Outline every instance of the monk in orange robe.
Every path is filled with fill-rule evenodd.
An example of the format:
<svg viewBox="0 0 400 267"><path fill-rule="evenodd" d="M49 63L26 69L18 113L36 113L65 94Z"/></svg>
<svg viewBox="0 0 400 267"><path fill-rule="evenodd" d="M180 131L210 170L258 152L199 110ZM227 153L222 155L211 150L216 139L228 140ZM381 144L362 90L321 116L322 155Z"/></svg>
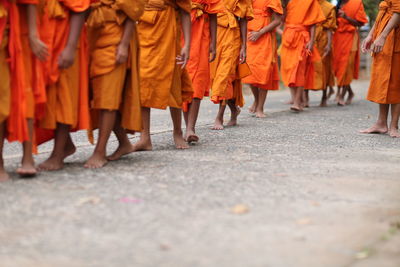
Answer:
<svg viewBox="0 0 400 267"><path fill-rule="evenodd" d="M17 173L22 177L30 177L36 175L36 170L33 157L34 125L34 120L43 117L46 98L45 85L42 62L46 61L49 55L49 52L47 47L40 39L38 28L38 20L36 7L40 2L37 0L17 0L20 17L22 51L24 59L25 72L26 102L26 115L29 135L29 139L23 143L23 156L20 168L17 169Z"/></svg>
<svg viewBox="0 0 400 267"><path fill-rule="evenodd" d="M308 106L308 94L309 90L322 90L323 93L320 105L322 107L326 107L328 98L327 94L327 90L328 86L333 86L334 80L333 68L332 45L332 40L333 32L337 29L336 22L336 13L335 6L326 0L319 0L320 5L326 20L316 25L315 34L315 45L320 55L321 55L322 61L314 62L313 85L311 88L306 88L306 106Z"/></svg>
<svg viewBox="0 0 400 267"><path fill-rule="evenodd" d="M247 62L250 68L252 74L243 79L243 83L249 84L251 88L254 97L254 101L252 105L249 109L250 113L254 113L257 118L265 118L264 107L268 90L279 90L279 72L277 50L277 42L275 29L281 24L282 20L283 9L280 0L256 0L252 2L254 14L254 19L248 23L247 58Z"/></svg>
<svg viewBox="0 0 400 267"><path fill-rule="evenodd" d="M193 91L189 75L185 68L189 58L190 50L191 22L190 23L191 0L149 0L145 7L145 10L138 23L138 31L140 47L140 90L142 110L142 131L139 141L133 145L119 148L108 160L115 160L128 153L136 151L152 150L152 144L150 134L150 112L151 108L163 109L170 108L170 112L173 125L173 137L176 149L187 149L189 147L183 136L181 125L182 121L182 107L184 102L188 102L192 99ZM181 46L181 32L183 32L184 40L184 47Z"/></svg>
<svg viewBox="0 0 400 267"><path fill-rule="evenodd" d="M223 120L225 109L227 103L231 111L231 119L227 126L235 126L237 123L237 118L240 112L240 107L243 107L244 102L242 91L241 79L251 73L244 68L239 68L239 64L246 63L247 35L247 22L253 18L253 12L250 0L223 0L225 11L217 15L218 20L217 35L217 53L216 60L211 63L211 77L212 83L211 87L212 91L211 99L215 104L219 104L219 110L212 129L217 130L224 130Z"/></svg>
<svg viewBox="0 0 400 267"><path fill-rule="evenodd" d="M321 61L320 55L317 49L314 45L316 24L325 21L325 17L317 0L291 0L286 4L285 25L282 39L281 60L281 71L284 84L292 89L294 94L293 104L291 110L297 112L303 111L304 104L303 97L304 88L312 88L314 83L313 76L315 62Z"/></svg>
<svg viewBox="0 0 400 267"><path fill-rule="evenodd" d="M371 127L360 132L370 134L374 133L381 134L389 133L391 137L400 138L399 128L400 106L400 12L400 0L383 0L379 6L379 12L376 21L367 38L363 41L362 48L363 52L369 51L373 53L373 59L371 77L371 81L368 93L367 99L378 104L379 104L379 114L377 122ZM388 117L389 109L391 109L391 121L388 128Z"/></svg>
<svg viewBox="0 0 400 267"><path fill-rule="evenodd" d="M22 143L28 139L28 134L26 122L26 110L24 76L24 64L22 54L22 50L18 8L15 3L7 0L0 0L0 82L0 172L0 181L6 181L9 177L4 168L2 155L4 140L7 136L8 142L18 141Z"/></svg>
<svg viewBox="0 0 400 267"><path fill-rule="evenodd" d="M358 28L368 22L362 1L363 0L344 0L338 12L338 28L334 35L333 42L334 71L337 80L338 92L338 105L342 106L346 104L351 104L354 94L350 85L353 79L358 79L359 71L359 35ZM344 99L347 93L348 97L346 101Z"/></svg>
<svg viewBox="0 0 400 267"><path fill-rule="evenodd" d="M121 147L130 146L126 130L133 132L141 130L141 126L138 55L139 44L136 29L136 22L144 12L145 0L136 1L126 0L117 1L113 0L100 0L91 2L91 12L87 21L90 52L90 78L92 94L92 109L98 119L92 122L99 128L99 135L95 149L93 153L84 166L88 168L101 168L107 163L106 150L107 144L113 128Z"/></svg>
<svg viewBox="0 0 400 267"><path fill-rule="evenodd" d="M213 62L216 56L216 42L217 20L217 13L223 12L224 8L223 4L221 0L193 0L192 3L191 17L192 27L190 59L187 65L187 70L190 76L194 90L193 97L190 103L184 103L184 116L186 124L186 131L185 138L189 143L194 142L198 142L199 138L195 132L195 127L199 112L201 100L202 100L204 96L209 96L209 91L211 86L210 73L210 62ZM187 111L185 111L185 105L188 105Z"/></svg>
<svg viewBox="0 0 400 267"><path fill-rule="evenodd" d="M74 153L76 149L69 133L73 130L88 129L90 125L88 90L88 75L87 71L88 67L86 46L87 48L86 38L85 34L81 34L85 19L86 12L90 4L89 0L46 0L42 12L42 18L40 26L41 35L45 43L49 48L50 56L45 65L47 99L45 111L45 115L40 121L37 137L39 144L52 138L54 133L54 145L53 150L49 158L38 166L40 170L52 171L63 168L64 159Z"/></svg>

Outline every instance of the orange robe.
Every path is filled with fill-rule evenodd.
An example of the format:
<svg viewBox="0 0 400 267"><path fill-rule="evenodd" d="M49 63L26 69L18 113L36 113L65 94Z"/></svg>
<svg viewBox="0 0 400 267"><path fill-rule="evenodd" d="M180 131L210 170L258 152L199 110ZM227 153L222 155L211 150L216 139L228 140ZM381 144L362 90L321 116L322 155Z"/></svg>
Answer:
<svg viewBox="0 0 400 267"><path fill-rule="evenodd" d="M43 10L39 11L43 14L41 20L40 28L42 40L47 44L50 51L50 57L45 66L46 89L47 97L45 116L40 121L40 128L37 132L37 138L39 144L52 138L52 131L56 128L57 123L69 125L74 130L88 129L90 125L88 88L88 59L86 33L85 29L83 29L77 48L74 63L70 68L63 70L58 68L58 60L61 53L65 47L68 39L70 27L69 22L70 12L83 12L89 8L90 0L46 0L44 4ZM42 130L51 130L51 132Z"/></svg>
<svg viewBox="0 0 400 267"><path fill-rule="evenodd" d="M141 131L142 127L141 120L141 111L139 83L139 46L135 23L132 40L130 44L128 62L116 65L116 54L118 46L122 39L124 30L124 22L129 18L135 21L139 19L144 10L145 0L139 0L134 1L128 0L101 0L99 1L93 1L91 5L91 13L87 21L90 57L90 78L92 101L91 106L95 114L99 109L108 110L120 110L122 118L122 127L130 131Z"/></svg>
<svg viewBox="0 0 400 267"><path fill-rule="evenodd" d="M217 15L218 22L217 33L217 54L216 58L211 64L211 72L212 92L211 99L214 103L218 104L222 102L224 105L226 100L235 99L235 104L242 107L244 103L242 92L241 78L245 78L239 71L239 59L241 43L242 42L241 37L239 23L237 18L245 18L250 21L253 17L253 12L250 0L223 0L225 11Z"/></svg>
<svg viewBox="0 0 400 267"><path fill-rule="evenodd" d="M397 27L388 35L382 52L373 55L372 71L371 76L371 82L368 94L367 99L376 103L383 104L400 104L400 27ZM378 16L375 23L375 30L373 34L373 38L374 40L380 35L391 18L393 13L400 13L400 0L386 0L380 3Z"/></svg>
<svg viewBox="0 0 400 267"><path fill-rule="evenodd" d="M334 71L337 79L337 85L339 86L350 85L353 79L358 79L359 71L359 50L360 44L358 29L345 19L343 18L338 18L338 28L334 35L333 42ZM351 18L363 23L368 23L362 0L349 0L342 8L346 15Z"/></svg>
<svg viewBox="0 0 400 267"><path fill-rule="evenodd" d="M0 122L4 122L7 118L7 131L6 135L9 142L16 141L22 142L28 140L28 134L26 120L26 110L24 76L24 64L22 54L22 47L20 37L19 15L17 6L15 4L5 0L0 0L0 64L1 68L0 75L1 80L0 91Z"/></svg>
<svg viewBox="0 0 400 267"><path fill-rule="evenodd" d="M43 68L43 64L32 53L29 42L29 34L27 16L27 4L35 5L39 5L39 0L17 0L20 17L22 51L24 59L25 73L25 86L26 102L27 106L26 113L27 118L31 119L43 117L45 110L46 94Z"/></svg>
<svg viewBox="0 0 400 267"><path fill-rule="evenodd" d="M247 62L250 68L252 74L244 78L242 82L267 90L279 90L279 75L276 34L275 30L262 35L256 42L247 41ZM254 19L248 23L248 32L258 31L267 26L271 23L273 12L280 14L283 14L283 9L280 0L253 0Z"/></svg>
<svg viewBox="0 0 400 267"><path fill-rule="evenodd" d="M203 99L204 96L209 96L209 91L211 86L209 58L210 38L210 33L209 14L214 14L223 12L224 8L223 4L221 0L192 0L191 20L192 24L191 33L191 43L190 58L187 66L187 70L191 79L194 91L193 98Z"/></svg>
<svg viewBox="0 0 400 267"><path fill-rule="evenodd" d="M328 43L328 35L327 31L332 31L332 35L337 28L336 23L336 13L335 6L326 0L319 0L320 5L324 15L327 19L325 21L316 25L315 36L315 45L322 58L322 56L326 47ZM328 85L333 87L334 83L333 62L332 49L327 56L323 57L321 62L314 63L314 82L312 87L306 89L321 90L326 89Z"/></svg>
<svg viewBox="0 0 400 267"><path fill-rule="evenodd" d="M286 13L285 28L283 32L281 54L281 69L282 79L285 85L291 87L302 87L309 88L313 87L314 82L313 79L314 66L315 62L322 61L315 45L310 55L307 54L306 48L305 48L310 39L310 26L311 26L324 21L325 17L317 0L292 0L287 4Z"/></svg>
<svg viewBox="0 0 400 267"><path fill-rule="evenodd" d="M141 103L143 107L162 109L166 109L167 107L182 108L183 102L192 100L193 91L189 75L186 69L181 69L181 66L176 64L176 57L181 53L181 23L179 17L179 8L189 13L191 10L191 0L150 0L138 24L138 29L140 48L140 77Z"/></svg>

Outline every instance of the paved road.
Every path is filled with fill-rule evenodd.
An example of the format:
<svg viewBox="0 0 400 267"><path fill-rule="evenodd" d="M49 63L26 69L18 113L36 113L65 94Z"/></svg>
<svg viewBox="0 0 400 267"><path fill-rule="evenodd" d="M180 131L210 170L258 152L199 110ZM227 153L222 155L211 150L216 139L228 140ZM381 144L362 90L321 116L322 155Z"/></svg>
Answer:
<svg viewBox="0 0 400 267"><path fill-rule="evenodd" d="M84 133L73 136L80 146L77 153L69 159L65 170L52 173L44 173L34 180L19 180L14 174L12 181L0 184L0 266L14 267L37 266L84 266L259 267L400 267L400 141L384 136L369 136L357 134L358 130L370 125L376 115L376 106L362 99L368 84L362 81L354 84L358 95L353 106L339 107L332 104L327 108L312 107L302 114L291 114L283 103L287 98L288 91L272 92L267 105L268 118L260 120L252 117L244 110L238 127L216 132L209 130L217 107L204 101L198 131L202 142L187 151L175 151L172 143L168 113L155 111L153 123L155 151L133 154L100 170L86 170L81 167L93 148L87 144ZM19 147L11 144L5 152L9 170L16 168L19 155ZM48 154L49 146L43 146L37 160L42 161ZM313 106L318 105L317 94L313 94ZM117 143L111 142L110 152Z"/></svg>

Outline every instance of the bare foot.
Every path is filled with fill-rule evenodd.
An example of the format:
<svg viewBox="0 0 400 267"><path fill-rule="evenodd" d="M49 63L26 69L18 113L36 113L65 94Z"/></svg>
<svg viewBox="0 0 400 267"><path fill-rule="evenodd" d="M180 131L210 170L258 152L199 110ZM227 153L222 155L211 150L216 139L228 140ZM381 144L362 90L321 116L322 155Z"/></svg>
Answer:
<svg viewBox="0 0 400 267"><path fill-rule="evenodd" d="M64 166L64 160L69 156L75 153L76 152L76 148L74 144L72 142L68 142L67 144L63 155L57 155L52 153L49 158L38 166L38 170L43 171L54 171L62 169Z"/></svg>
<svg viewBox="0 0 400 267"><path fill-rule="evenodd" d="M185 140L189 143L194 143L199 141L199 137L197 136L193 130L188 130L186 131Z"/></svg>
<svg viewBox="0 0 400 267"><path fill-rule="evenodd" d="M360 131L360 133L365 134L386 134L388 131L388 127L386 126L381 126L376 124L371 127Z"/></svg>
<svg viewBox="0 0 400 267"><path fill-rule="evenodd" d="M348 105L352 104L352 101L354 97L354 93L350 92L346 101L345 104Z"/></svg>
<svg viewBox="0 0 400 267"><path fill-rule="evenodd" d="M223 120L222 120L218 118L217 117L212 128L210 129L215 130L223 130L224 128L223 124Z"/></svg>
<svg viewBox="0 0 400 267"><path fill-rule="evenodd" d="M288 105L293 105L294 103L294 101L293 100L289 100L284 103Z"/></svg>
<svg viewBox="0 0 400 267"><path fill-rule="evenodd" d="M346 104L344 100L339 98L337 102L337 105L340 106L345 106Z"/></svg>
<svg viewBox="0 0 400 267"><path fill-rule="evenodd" d="M267 117L265 113L261 111L257 111L256 114L256 118L266 118Z"/></svg>
<svg viewBox="0 0 400 267"><path fill-rule="evenodd" d="M400 138L400 134L398 129L396 128L391 128L389 131L389 136L393 138Z"/></svg>
<svg viewBox="0 0 400 267"><path fill-rule="evenodd" d="M248 109L249 113L253 114L256 113L256 103L253 103Z"/></svg>
<svg viewBox="0 0 400 267"><path fill-rule="evenodd" d="M100 153L98 153L94 152L93 154L87 161L84 165L84 168L92 169L96 169L101 168L106 165L106 164L108 161L106 157Z"/></svg>
<svg viewBox="0 0 400 267"><path fill-rule="evenodd" d="M37 171L33 163L29 162L23 162L21 166L16 171L19 176L23 178L28 178L35 177L37 173Z"/></svg>
<svg viewBox="0 0 400 267"><path fill-rule="evenodd" d="M4 169L0 169L0 182L4 182L8 180L9 180L9 176L5 170Z"/></svg>
<svg viewBox="0 0 400 267"><path fill-rule="evenodd" d="M175 144L176 148L179 149L188 149L189 147L188 143L184 140L183 136L182 131L174 131L173 133L173 137Z"/></svg>
<svg viewBox="0 0 400 267"><path fill-rule="evenodd" d="M236 126L237 124L237 119L240 113L241 113L241 109L238 107L236 107L235 111L231 112L231 118L229 122L228 121L227 126Z"/></svg>
<svg viewBox="0 0 400 267"><path fill-rule="evenodd" d="M293 105L290 107L290 110L295 112L299 112L303 111L303 108L301 106Z"/></svg>
<svg viewBox="0 0 400 267"><path fill-rule="evenodd" d="M114 161L119 159L125 155L135 152L142 151L150 151L153 149L152 144L150 139L144 139L140 138L139 141L134 144L133 145L129 143L122 145L120 144L116 151L111 155L106 158L110 161Z"/></svg>
<svg viewBox="0 0 400 267"><path fill-rule="evenodd" d="M320 105L320 107L327 107L327 99L322 99Z"/></svg>

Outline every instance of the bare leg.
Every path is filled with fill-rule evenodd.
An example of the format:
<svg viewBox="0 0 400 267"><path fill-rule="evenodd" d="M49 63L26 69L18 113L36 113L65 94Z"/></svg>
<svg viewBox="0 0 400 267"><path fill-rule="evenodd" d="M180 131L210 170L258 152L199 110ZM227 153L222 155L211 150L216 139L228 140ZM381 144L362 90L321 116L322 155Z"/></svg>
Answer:
<svg viewBox="0 0 400 267"><path fill-rule="evenodd" d="M389 131L389 135L394 138L400 138L399 128L398 123L399 123L400 111L400 104L392 104L391 107L391 121Z"/></svg>
<svg viewBox="0 0 400 267"><path fill-rule="evenodd" d="M337 102L338 104L340 96L342 92L342 86L338 86L337 89L335 100L335 102Z"/></svg>
<svg viewBox="0 0 400 267"><path fill-rule="evenodd" d="M354 97L354 93L351 87L351 85L348 85L347 87L348 97L345 103L346 105L350 105L351 104Z"/></svg>
<svg viewBox="0 0 400 267"><path fill-rule="evenodd" d="M195 97L190 105L189 110L186 115L187 119L186 120L186 129L185 140L190 143L193 142L198 142L199 138L195 133L195 128L199 112L201 101L201 99L196 98Z"/></svg>
<svg viewBox="0 0 400 267"><path fill-rule="evenodd" d="M229 122L228 121L227 126L236 126L237 124L237 119L241 111L241 110L235 103L235 99L229 99L227 103L231 111L231 118Z"/></svg>
<svg viewBox="0 0 400 267"><path fill-rule="evenodd" d="M298 112L303 111L303 106L302 108L303 100L303 93L304 89L301 87L296 87L294 88L295 94L294 102L290 109L293 111Z"/></svg>
<svg viewBox="0 0 400 267"><path fill-rule="evenodd" d="M182 110L177 108L174 108L170 107L170 112L173 123L173 138L177 149L188 149L189 147L188 143L184 139L182 130L181 125L182 121Z"/></svg>
<svg viewBox="0 0 400 267"><path fill-rule="evenodd" d="M21 167L18 168L16 172L22 177L32 177L36 175L37 171L35 167L35 163L33 158L33 154L32 150L33 146L32 139L33 141L33 134L34 120L32 119L27 119L28 132L29 136L29 141L25 141L23 144L23 157L21 163Z"/></svg>
<svg viewBox="0 0 400 267"><path fill-rule="evenodd" d="M52 153L49 158L38 166L39 170L48 171L53 171L61 169L64 167L64 159L69 156L75 153L76 149L74 145L70 136L70 125L62 124L58 123L56 128L55 133L54 145Z"/></svg>
<svg viewBox="0 0 400 267"><path fill-rule="evenodd" d="M259 91L259 98L257 103L256 112L256 117L259 118L265 118L266 116L266 114L264 112L264 107L268 92L268 90L258 89Z"/></svg>
<svg viewBox="0 0 400 267"><path fill-rule="evenodd" d="M215 120L214 125L212 128L212 130L223 130L224 128L223 124L224 114L226 106L221 103L220 104L219 109Z"/></svg>
<svg viewBox="0 0 400 267"><path fill-rule="evenodd" d="M304 107L308 108L309 106L309 90L304 90L303 97L303 99Z"/></svg>
<svg viewBox="0 0 400 267"><path fill-rule="evenodd" d="M343 86L341 89L341 92L339 96L337 104L340 106L344 106L346 104L344 100L348 87L347 86Z"/></svg>
<svg viewBox="0 0 400 267"><path fill-rule="evenodd" d="M9 175L7 173L4 168L3 153L4 138L4 134L5 126L3 122L1 123L0 124L0 182L3 182L8 180L9 179Z"/></svg>
<svg viewBox="0 0 400 267"><path fill-rule="evenodd" d="M285 103L291 105L295 104L294 103L294 99L295 99L296 92L295 88L291 87L290 88L290 96L291 94L290 100Z"/></svg>
<svg viewBox="0 0 400 267"><path fill-rule="evenodd" d="M387 124L389 108L390 105L386 104L379 104L379 113L377 122L374 125L367 129L361 130L360 133L369 134L384 134L388 132L388 128Z"/></svg>
<svg viewBox="0 0 400 267"><path fill-rule="evenodd" d="M329 86L329 92L327 98L328 101L330 98L335 92L332 86Z"/></svg>
<svg viewBox="0 0 400 267"><path fill-rule="evenodd" d="M256 113L256 109L258 105L259 99L259 88L256 87L252 85L250 85L252 93L253 93L254 99L253 104L249 107L248 111L253 114Z"/></svg>
<svg viewBox="0 0 400 267"><path fill-rule="evenodd" d="M327 107L327 101L329 97L329 96L326 95L328 94L327 91L329 89L324 89L326 90L322 90L322 96L321 100L320 107Z"/></svg>
<svg viewBox="0 0 400 267"><path fill-rule="evenodd" d="M99 134L96 146L92 155L83 166L86 168L94 169L103 167L107 162L106 153L107 144L115 124L117 111L101 110L100 109L99 128Z"/></svg>

